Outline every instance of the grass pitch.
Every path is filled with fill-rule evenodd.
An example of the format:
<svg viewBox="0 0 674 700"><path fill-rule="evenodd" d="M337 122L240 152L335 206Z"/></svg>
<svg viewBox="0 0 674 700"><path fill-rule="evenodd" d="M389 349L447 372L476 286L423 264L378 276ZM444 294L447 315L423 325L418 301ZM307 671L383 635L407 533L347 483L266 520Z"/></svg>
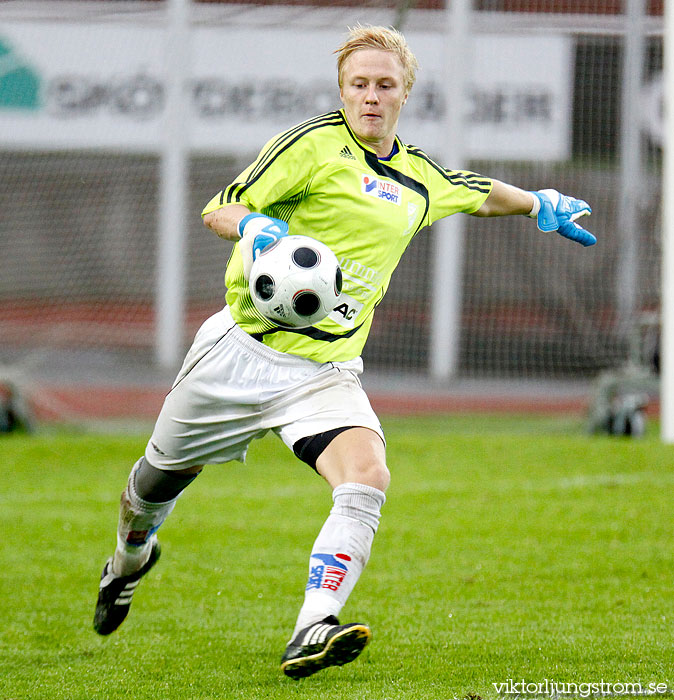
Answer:
<svg viewBox="0 0 674 700"><path fill-rule="evenodd" d="M99 572L114 546L118 499L130 467L144 447L145 437L67 434L1 437L3 484L0 494L1 559L0 696L3 700L113 700L118 698L188 700L216 698L426 700L515 697L493 685L507 682L630 683L674 685L674 554L671 517L674 448L661 445L654 433L640 440L588 437L580 425L549 419L438 417L384 421L393 480L369 565L343 613L343 621L367 621L373 628L374 640L356 662L295 683L281 675L277 666L302 598L310 547L331 505L328 487L271 436L253 445L246 465L233 464L208 468L185 493L159 535L164 546L163 559L139 587L127 622L109 638L98 637L91 628Z"/></svg>

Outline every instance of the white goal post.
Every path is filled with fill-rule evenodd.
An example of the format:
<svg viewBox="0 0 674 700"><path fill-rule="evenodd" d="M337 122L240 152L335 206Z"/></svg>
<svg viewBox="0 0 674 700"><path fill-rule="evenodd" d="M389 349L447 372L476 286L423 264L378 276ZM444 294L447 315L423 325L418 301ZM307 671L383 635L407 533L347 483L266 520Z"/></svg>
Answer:
<svg viewBox="0 0 674 700"><path fill-rule="evenodd" d="M661 415L661 437L664 443L674 443L674 204L674 115L674 3L670 1L665 4L665 27L664 32L665 50L664 54L665 136L665 144L663 168L662 225L662 290L661 313L661 389L660 393Z"/></svg>
<svg viewBox="0 0 674 700"><path fill-rule="evenodd" d="M186 91L190 74L190 0L167 0L166 37L165 43L166 61L166 95L165 124L161 149L161 163L157 271L155 353L159 366L171 370L179 364L183 350L183 331L186 306L185 295L186 272L184 262L186 253L187 219L189 172L189 149L187 123L190 111L185 109Z"/></svg>

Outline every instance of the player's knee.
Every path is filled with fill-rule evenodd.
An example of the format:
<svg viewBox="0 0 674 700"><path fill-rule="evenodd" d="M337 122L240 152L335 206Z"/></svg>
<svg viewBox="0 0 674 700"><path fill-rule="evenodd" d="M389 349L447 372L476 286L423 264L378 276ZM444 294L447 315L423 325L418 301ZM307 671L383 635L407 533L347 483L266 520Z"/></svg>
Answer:
<svg viewBox="0 0 674 700"><path fill-rule="evenodd" d="M384 492L386 491L390 483L390 473L386 465L382 465L379 469L375 470L370 477L370 483L368 484Z"/></svg>
<svg viewBox="0 0 674 700"><path fill-rule="evenodd" d="M385 447L381 437L370 429L357 427L349 429L337 435L322 452L316 461L316 469L328 482L334 488L345 483L358 483L373 487L382 491L386 489L390 480L390 475L386 465Z"/></svg>
<svg viewBox="0 0 674 700"><path fill-rule="evenodd" d="M373 457L369 459L356 460L346 476L347 481L364 484L378 489L385 492L390 482L390 473L385 463L379 459Z"/></svg>

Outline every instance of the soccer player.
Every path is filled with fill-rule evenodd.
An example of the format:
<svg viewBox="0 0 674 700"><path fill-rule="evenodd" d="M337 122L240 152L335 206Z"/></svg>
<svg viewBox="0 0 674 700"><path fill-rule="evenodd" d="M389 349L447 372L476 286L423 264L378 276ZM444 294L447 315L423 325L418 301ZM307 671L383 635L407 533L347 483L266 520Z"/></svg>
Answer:
<svg viewBox="0 0 674 700"><path fill-rule="evenodd" d="M311 549L304 601L280 664L284 673L294 679L355 660L372 636L365 623L340 624L338 617L369 558L390 477L386 463L384 433L360 384L361 354L376 308L406 247L421 229L446 216L460 212L477 216L524 215L536 218L539 228L591 246L596 238L574 221L591 210L586 202L549 190L531 192L470 172L444 169L419 148L404 144L396 135L399 116L413 86L417 62L401 34L389 28L357 26L336 51L342 109L311 118L271 139L250 166L209 202L202 213L205 225L222 238L237 241L226 269L226 306L202 325L160 413L144 454L134 465L122 496L116 550L103 569L94 623L97 633L112 633L126 618L137 583L158 561L160 550L155 533L174 507L177 497L207 464L244 459L249 442L271 430L330 485L334 504ZM320 239L336 253L343 271L344 291L339 306L323 321L306 329L280 328L259 314L252 302L246 279L258 251L289 231Z"/></svg>

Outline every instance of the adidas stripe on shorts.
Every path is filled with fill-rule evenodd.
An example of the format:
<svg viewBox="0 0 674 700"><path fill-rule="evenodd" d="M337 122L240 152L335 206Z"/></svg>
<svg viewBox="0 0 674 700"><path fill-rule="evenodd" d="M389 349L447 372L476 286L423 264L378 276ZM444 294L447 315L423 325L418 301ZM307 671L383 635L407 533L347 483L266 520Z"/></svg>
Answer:
<svg viewBox="0 0 674 700"><path fill-rule="evenodd" d="M250 442L265 435L270 430L277 434L290 449L297 440L343 426L360 426L372 429L384 439L383 431L358 378L363 368L361 357L345 362L323 363L276 351L253 339L233 321L229 309L225 308L205 321L197 333L174 384L164 402L145 453L148 462L159 469L178 470L198 465L244 459Z"/></svg>

